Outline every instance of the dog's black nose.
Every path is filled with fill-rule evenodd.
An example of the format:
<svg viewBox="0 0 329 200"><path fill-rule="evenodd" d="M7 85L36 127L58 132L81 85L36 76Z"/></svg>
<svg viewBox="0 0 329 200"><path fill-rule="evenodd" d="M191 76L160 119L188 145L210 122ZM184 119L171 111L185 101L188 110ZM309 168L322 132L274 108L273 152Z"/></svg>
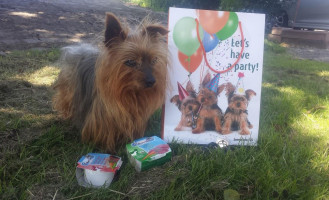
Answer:
<svg viewBox="0 0 329 200"><path fill-rule="evenodd" d="M148 87L152 87L156 81L152 73L152 68L147 67L143 67L142 72L144 73L145 79L144 78L145 86Z"/></svg>
<svg viewBox="0 0 329 200"><path fill-rule="evenodd" d="M193 108L192 107L192 106L188 106L188 108L191 112Z"/></svg>
<svg viewBox="0 0 329 200"><path fill-rule="evenodd" d="M155 79L152 77L150 77L146 80L145 81L146 87L152 87L155 83Z"/></svg>
<svg viewBox="0 0 329 200"><path fill-rule="evenodd" d="M201 98L201 103L205 102L205 98Z"/></svg>
<svg viewBox="0 0 329 200"><path fill-rule="evenodd" d="M238 106L236 107L240 107L241 105L241 103L239 101L236 105Z"/></svg>

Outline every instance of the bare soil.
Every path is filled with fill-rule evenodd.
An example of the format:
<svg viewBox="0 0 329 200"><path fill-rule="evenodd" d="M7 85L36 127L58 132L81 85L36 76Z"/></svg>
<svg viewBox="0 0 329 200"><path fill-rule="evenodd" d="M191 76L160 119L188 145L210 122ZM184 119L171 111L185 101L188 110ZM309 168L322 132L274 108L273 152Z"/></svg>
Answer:
<svg viewBox="0 0 329 200"><path fill-rule="evenodd" d="M16 49L17 50L33 48L41 48L57 47L72 43L84 41L85 42L97 42L102 40L102 33L104 26L105 12L111 12L124 19L131 24L139 23L146 15L150 15L150 17L166 24L167 20L167 14L160 12L154 12L150 10L136 6L125 4L119 0L28 0L2 0L0 3L0 51L4 52L10 50Z"/></svg>
<svg viewBox="0 0 329 200"><path fill-rule="evenodd" d="M303 59L314 60L322 62L326 62L329 63L329 49L322 49L307 47L290 47L292 48L288 48L288 53L289 53L298 58Z"/></svg>

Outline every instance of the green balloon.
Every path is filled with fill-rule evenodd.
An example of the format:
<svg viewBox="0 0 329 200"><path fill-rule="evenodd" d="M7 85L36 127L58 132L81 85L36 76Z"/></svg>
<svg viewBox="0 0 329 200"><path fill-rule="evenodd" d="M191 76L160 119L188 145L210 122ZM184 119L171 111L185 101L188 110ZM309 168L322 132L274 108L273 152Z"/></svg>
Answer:
<svg viewBox="0 0 329 200"><path fill-rule="evenodd" d="M173 39L178 49L184 54L188 56L190 56L196 52L200 45L200 43L197 36L196 27L196 22L194 18L190 17L184 17L181 19L175 24L173 32ZM201 27L199 23L199 32L200 40L202 40L203 36L203 32Z"/></svg>
<svg viewBox="0 0 329 200"><path fill-rule="evenodd" d="M221 30L216 33L217 38L220 40L224 40L228 38L234 34L238 26L238 22L239 22L237 14L234 12L230 12L229 18L226 24Z"/></svg>

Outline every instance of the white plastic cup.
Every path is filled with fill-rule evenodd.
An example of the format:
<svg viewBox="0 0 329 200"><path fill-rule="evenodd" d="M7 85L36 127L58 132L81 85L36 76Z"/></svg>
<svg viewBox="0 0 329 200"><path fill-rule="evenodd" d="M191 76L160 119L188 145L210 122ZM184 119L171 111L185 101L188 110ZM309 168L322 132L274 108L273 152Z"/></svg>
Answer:
<svg viewBox="0 0 329 200"><path fill-rule="evenodd" d="M93 171L95 170L84 169L84 175L85 181L89 184L90 184L94 186L103 186L104 184L109 185L112 181L114 177L114 173L112 172L104 172L99 170Z"/></svg>

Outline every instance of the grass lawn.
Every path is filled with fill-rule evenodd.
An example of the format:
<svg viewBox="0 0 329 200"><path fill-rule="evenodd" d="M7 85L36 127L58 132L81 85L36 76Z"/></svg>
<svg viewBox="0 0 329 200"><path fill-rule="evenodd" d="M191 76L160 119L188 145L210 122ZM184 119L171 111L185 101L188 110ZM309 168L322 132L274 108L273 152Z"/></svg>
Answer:
<svg viewBox="0 0 329 200"><path fill-rule="evenodd" d="M241 199L329 199L329 64L314 61L295 59L288 55L284 48L266 41L263 75L260 130L258 147L241 147L227 150L202 148L198 146L171 145L174 155L172 161L162 166L138 174L129 163L123 147L118 153L124 161L119 179L106 189L88 189L78 186L75 176L76 161L89 152L101 152L91 145L81 143L79 133L70 123L59 120L51 108L51 86L59 71L54 63L59 55L58 49L43 51L33 50L12 52L0 58L0 199L171 199L224 199L224 191L232 189L238 192ZM152 115L146 135L160 134L160 120L161 110Z"/></svg>

